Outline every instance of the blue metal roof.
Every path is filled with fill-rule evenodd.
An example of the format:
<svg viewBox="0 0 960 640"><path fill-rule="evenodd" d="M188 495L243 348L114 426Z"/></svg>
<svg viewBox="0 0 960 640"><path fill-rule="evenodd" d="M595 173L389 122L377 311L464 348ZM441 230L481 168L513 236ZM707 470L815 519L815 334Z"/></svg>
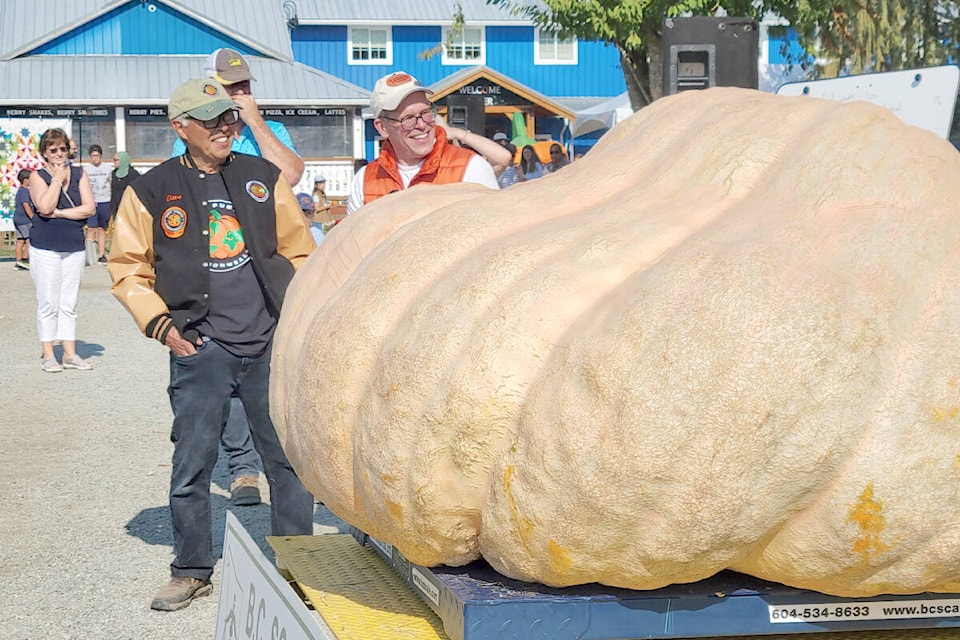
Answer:
<svg viewBox="0 0 960 640"><path fill-rule="evenodd" d="M146 12L155 12L159 9L176 13L196 22L202 28L222 34L265 56L287 61L293 60L283 0L236 0L224 1L198 0L61 0L3 0L0 4L0 59L6 60L25 55L68 34L73 35L115 12L136 7Z"/></svg>
<svg viewBox="0 0 960 640"><path fill-rule="evenodd" d="M258 81L252 86L260 105L348 106L369 104L369 92L355 84L294 61L282 0L145 0L1 0L0 11L0 87L0 105L120 105L165 103L173 88L189 77L201 77L203 62L213 49L223 46L235 47L245 54Z"/></svg>
<svg viewBox="0 0 960 640"><path fill-rule="evenodd" d="M456 4L455 0L295 0L296 18L302 24L347 24L361 22L384 24L415 24L419 23L448 24L452 22ZM530 20L498 6L487 4L486 0L456 0L461 5L465 20L471 23L502 24L530 24ZM534 0L524 4L544 6Z"/></svg>
<svg viewBox="0 0 960 640"><path fill-rule="evenodd" d="M201 70L206 56L157 56L153 55L79 56L37 55L0 62L0 84L4 89L0 96L0 105L157 105L166 103L172 90L188 78L202 76ZM369 102L369 91L303 64L284 62L268 58L247 56L255 81L252 90L260 106L280 105L293 106L366 106Z"/></svg>

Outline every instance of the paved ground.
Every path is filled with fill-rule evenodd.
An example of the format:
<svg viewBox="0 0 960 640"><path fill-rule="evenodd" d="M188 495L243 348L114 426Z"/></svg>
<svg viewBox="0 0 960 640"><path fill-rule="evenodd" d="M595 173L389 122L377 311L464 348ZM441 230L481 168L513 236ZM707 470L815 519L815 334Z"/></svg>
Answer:
<svg viewBox="0 0 960 640"><path fill-rule="evenodd" d="M79 303L78 353L94 363L93 371L41 372L35 316L35 293L29 273L15 270L12 259L0 259L0 334L2 374L0 378L0 609L0 636L3 640L196 639L213 638L216 623L219 563L213 597L201 599L181 612L155 612L148 609L152 596L167 578L172 554L172 536L166 499L172 446L168 440L171 415L166 395L168 353L160 344L142 337L130 316L109 293L110 278L104 266L86 267ZM273 558L263 539L269 532L269 505L231 509L268 555ZM229 480L221 463L214 477L214 532L218 555L222 544ZM317 532L346 531L346 526L319 505L315 519ZM266 498L266 484L261 477L261 490Z"/></svg>

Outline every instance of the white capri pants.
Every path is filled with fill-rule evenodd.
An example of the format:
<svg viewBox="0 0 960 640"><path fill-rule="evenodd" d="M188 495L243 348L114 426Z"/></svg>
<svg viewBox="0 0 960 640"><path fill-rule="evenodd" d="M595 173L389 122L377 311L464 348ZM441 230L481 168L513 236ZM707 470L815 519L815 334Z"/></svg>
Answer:
<svg viewBox="0 0 960 640"><path fill-rule="evenodd" d="M36 288L38 306L37 323L40 342L71 341L75 341L78 296L86 259L85 251L73 252L62 252L40 249L33 247L31 251L30 272Z"/></svg>

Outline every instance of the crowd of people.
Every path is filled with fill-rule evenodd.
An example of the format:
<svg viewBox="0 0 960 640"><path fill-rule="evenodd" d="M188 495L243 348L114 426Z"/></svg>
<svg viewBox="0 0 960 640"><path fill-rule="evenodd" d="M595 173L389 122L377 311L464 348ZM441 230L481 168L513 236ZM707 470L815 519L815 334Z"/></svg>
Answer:
<svg viewBox="0 0 960 640"><path fill-rule="evenodd" d="M181 83L170 96L167 114L176 137L169 159L141 175L125 150L115 152L112 167L103 162L103 147L91 144L84 167L75 165L76 145L61 128L47 129L38 142L43 167L20 172L15 214L16 268L29 271L35 284L42 371L91 370L93 365L76 351L77 300L88 255L94 247L94 262L108 265L113 291L145 336L169 348L169 394L173 418L170 437L174 446L169 495L174 544L170 575L151 603L153 610L175 611L210 593L215 562L210 525L210 480L221 449L231 474L231 502L238 506L260 504L259 477L262 471L270 488L272 533L279 536L312 534L314 502L287 459L270 418L268 390L272 344L285 293L295 271L343 216L389 194L421 184L472 182L497 190L559 170L568 162L560 144L550 148L551 161L543 164L529 145L518 151L502 131L490 138L447 124L430 101L431 91L406 72L391 73L377 81L370 100L374 126L384 141L377 159L357 164L343 213L327 195L325 177L315 176L313 193L293 193L305 169L284 124L262 118L251 87L255 79L245 58L233 49L218 49L208 57L201 76ZM62 359L57 359L54 344L62 345Z"/></svg>

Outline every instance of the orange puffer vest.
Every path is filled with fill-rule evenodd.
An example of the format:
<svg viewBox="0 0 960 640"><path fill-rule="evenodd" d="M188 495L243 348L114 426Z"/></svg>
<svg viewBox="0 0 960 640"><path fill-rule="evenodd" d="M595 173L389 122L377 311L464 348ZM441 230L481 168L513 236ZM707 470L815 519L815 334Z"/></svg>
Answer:
<svg viewBox="0 0 960 640"><path fill-rule="evenodd" d="M411 181L410 187L423 183L444 184L461 182L468 164L477 154L467 149L448 144L446 134L442 127L437 127L435 145L418 172ZM396 160L390 141L385 141L378 159L366 166L364 177L364 205L379 198L404 188L397 166Z"/></svg>

